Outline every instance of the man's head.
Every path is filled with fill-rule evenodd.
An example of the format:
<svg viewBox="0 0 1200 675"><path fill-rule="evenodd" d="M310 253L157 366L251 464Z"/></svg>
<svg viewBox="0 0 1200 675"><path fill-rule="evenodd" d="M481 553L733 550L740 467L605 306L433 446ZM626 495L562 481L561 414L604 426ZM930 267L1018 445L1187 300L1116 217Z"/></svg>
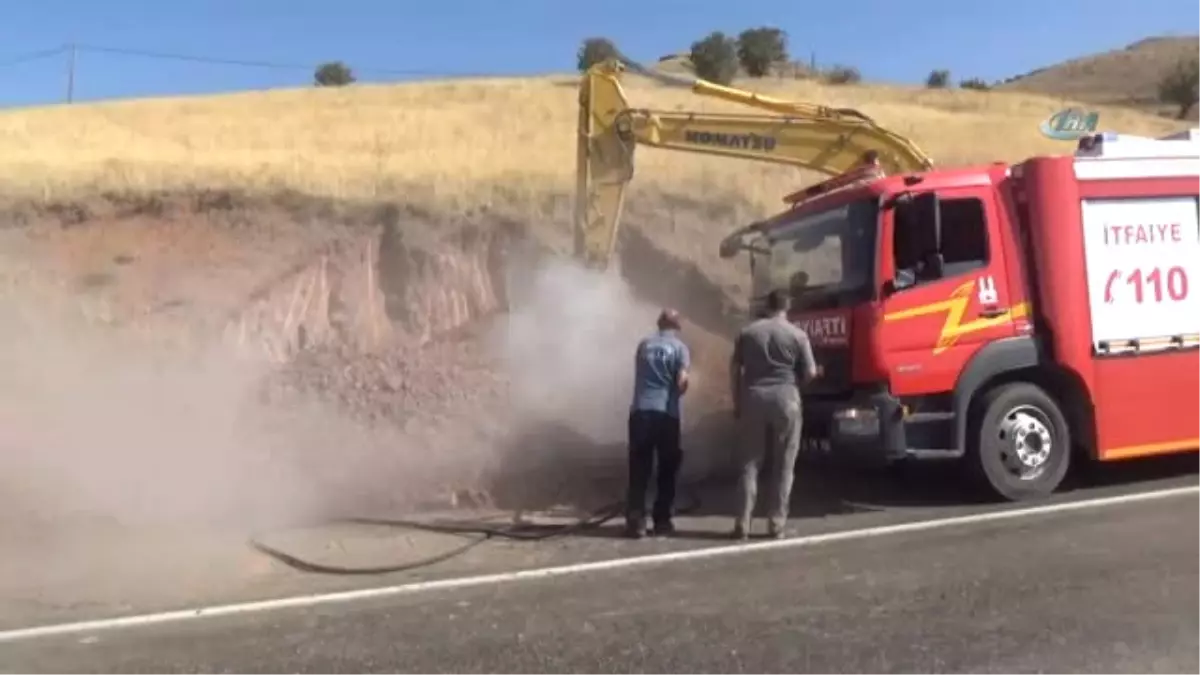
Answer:
<svg viewBox="0 0 1200 675"><path fill-rule="evenodd" d="M790 307L790 295L785 289L774 289L766 296L765 308L768 314L773 315L786 312Z"/></svg>
<svg viewBox="0 0 1200 675"><path fill-rule="evenodd" d="M664 308L660 313L657 320L658 329L663 331L670 330L680 331L682 327L682 320L678 311L672 308Z"/></svg>

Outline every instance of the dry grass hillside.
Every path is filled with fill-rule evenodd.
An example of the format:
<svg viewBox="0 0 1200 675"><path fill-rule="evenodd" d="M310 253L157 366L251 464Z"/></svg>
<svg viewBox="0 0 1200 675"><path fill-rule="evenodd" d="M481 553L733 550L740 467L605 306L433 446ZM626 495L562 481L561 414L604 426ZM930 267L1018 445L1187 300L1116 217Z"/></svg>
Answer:
<svg viewBox="0 0 1200 675"><path fill-rule="evenodd" d="M776 167L648 150L641 151L622 242L622 270L634 289L543 261L539 248L562 245L568 238L577 95L570 77L309 89L0 111L0 355L9 360L0 396L16 414L0 431L0 511L6 513L84 511L126 520L147 517L292 515L410 501L463 486L499 485L515 470L519 488L558 495L621 480L629 348L652 323L656 303L675 302L686 312L698 371L689 424L728 419L721 407L725 300L741 295L742 263L718 261L715 244L728 229L778 207L780 198L807 177ZM1061 100L1029 94L827 85L804 81L763 83L772 95L858 108L916 141L943 166L1072 150L1038 135L1038 123L1063 106ZM629 79L634 105L670 109L730 110L734 107ZM1105 128L1154 136L1179 128L1169 120L1122 108L1102 108ZM282 401L307 401L291 417L247 425L248 413ZM148 347L167 336L205 358L161 360ZM211 355L216 345L262 358L228 363ZM721 436L689 431L692 456ZM142 342L110 341L112 331Z"/></svg>
<svg viewBox="0 0 1200 675"><path fill-rule="evenodd" d="M507 218L538 233L543 241L560 244L566 240L573 178L576 93L572 78L496 80L260 92L220 96L132 101L0 112L1 193L28 204L52 205L59 212L84 214L102 207L79 205L98 195L136 196L166 191L229 190L260 196L286 191L340 202L395 202L437 218ZM716 242L729 228L778 208L780 197L808 178L786 168L642 149L630 202L630 234L642 234L665 251L702 264L734 295L740 294L741 263L720 262L715 256ZM859 108L885 125L911 137L942 165L1017 159L1031 154L1070 151L1070 146L1040 136L1037 124L1063 106L1059 99L1005 92L941 91L867 85L831 86L809 80L754 83L775 96ZM634 104L664 109L737 110L736 106L630 78L627 85ZM1121 108L1104 108L1104 127L1133 133L1158 134L1178 128L1176 123Z"/></svg>
<svg viewBox="0 0 1200 675"><path fill-rule="evenodd" d="M998 88L1003 90L1020 91L1067 98L1096 104L1133 106L1170 115L1176 112L1177 106L1164 105L1158 100L1157 91L1158 82L1168 70L1182 59L1195 57L1200 46L1200 37L1192 35L1177 37L1155 37L1142 40L1120 49L1085 56L1047 67L1011 79ZM1193 109L1193 120L1197 112Z"/></svg>
<svg viewBox="0 0 1200 675"><path fill-rule="evenodd" d="M576 92L567 79L499 80L355 87L340 89L294 90L13 110L0 113L0 147L4 194L29 196L41 202L78 200L97 193L141 193L160 190L232 188L262 194L286 189L335 198L393 199L454 213L485 207L527 218L549 217L572 184ZM775 95L861 109L886 125L913 138L943 166L1070 150L1037 134L1038 123L1063 105L1061 99L1001 92L931 91L875 86L832 86L803 82L763 82L762 89ZM635 185L640 191L743 202L755 209L773 208L798 179L789 171L710 158L643 150ZM736 106L629 80L630 97L638 104L666 109L735 110ZM1128 132L1154 134L1177 128L1171 122L1116 108L1105 110L1105 127Z"/></svg>

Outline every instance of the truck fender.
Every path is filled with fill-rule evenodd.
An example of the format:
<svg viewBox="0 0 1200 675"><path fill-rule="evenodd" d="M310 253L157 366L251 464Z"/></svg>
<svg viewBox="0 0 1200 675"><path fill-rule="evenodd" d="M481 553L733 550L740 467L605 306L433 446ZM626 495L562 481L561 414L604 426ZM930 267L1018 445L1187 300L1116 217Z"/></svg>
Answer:
<svg viewBox="0 0 1200 675"><path fill-rule="evenodd" d="M957 380L953 394L953 401L955 416L955 448L966 448L969 406L977 391L989 381L998 376L1008 372L1032 368L1038 365L1042 360L1040 344L1033 336L1022 336L998 340L985 345L970 358Z"/></svg>

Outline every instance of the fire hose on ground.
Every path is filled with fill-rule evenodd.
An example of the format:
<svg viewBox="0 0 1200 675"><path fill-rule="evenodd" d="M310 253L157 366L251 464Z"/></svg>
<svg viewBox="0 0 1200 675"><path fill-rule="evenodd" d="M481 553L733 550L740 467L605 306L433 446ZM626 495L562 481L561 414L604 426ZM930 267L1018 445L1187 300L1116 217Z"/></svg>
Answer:
<svg viewBox="0 0 1200 675"><path fill-rule="evenodd" d="M595 510L567 524L552 526L523 523L514 523L506 525L489 525L477 523L442 523L403 519L386 519L357 517L325 522L326 525L350 524L398 528L467 537L469 542L433 556L400 564L354 567L318 563L301 558L264 542L261 536L250 537L249 545L256 550L290 567L304 572L333 575L379 575L411 571L442 563L465 554L485 542L497 539L536 542L567 536L585 531L598 529L625 513L625 501L621 500ZM687 515L698 510L701 503L698 494L699 488L709 485L712 481L702 481L683 487L682 492L691 496L690 504L676 510L676 515Z"/></svg>

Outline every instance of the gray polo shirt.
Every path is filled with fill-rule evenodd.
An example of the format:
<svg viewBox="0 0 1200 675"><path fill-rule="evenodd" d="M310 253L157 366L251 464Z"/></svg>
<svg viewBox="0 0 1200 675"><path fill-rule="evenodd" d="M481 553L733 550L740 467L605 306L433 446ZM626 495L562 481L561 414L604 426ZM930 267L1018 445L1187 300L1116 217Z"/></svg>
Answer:
<svg viewBox="0 0 1200 675"><path fill-rule="evenodd" d="M801 377L812 378L815 374L816 363L807 333L780 315L755 320L741 330L734 344L733 361L742 368L741 385L747 388L766 388L782 386L797 386Z"/></svg>

